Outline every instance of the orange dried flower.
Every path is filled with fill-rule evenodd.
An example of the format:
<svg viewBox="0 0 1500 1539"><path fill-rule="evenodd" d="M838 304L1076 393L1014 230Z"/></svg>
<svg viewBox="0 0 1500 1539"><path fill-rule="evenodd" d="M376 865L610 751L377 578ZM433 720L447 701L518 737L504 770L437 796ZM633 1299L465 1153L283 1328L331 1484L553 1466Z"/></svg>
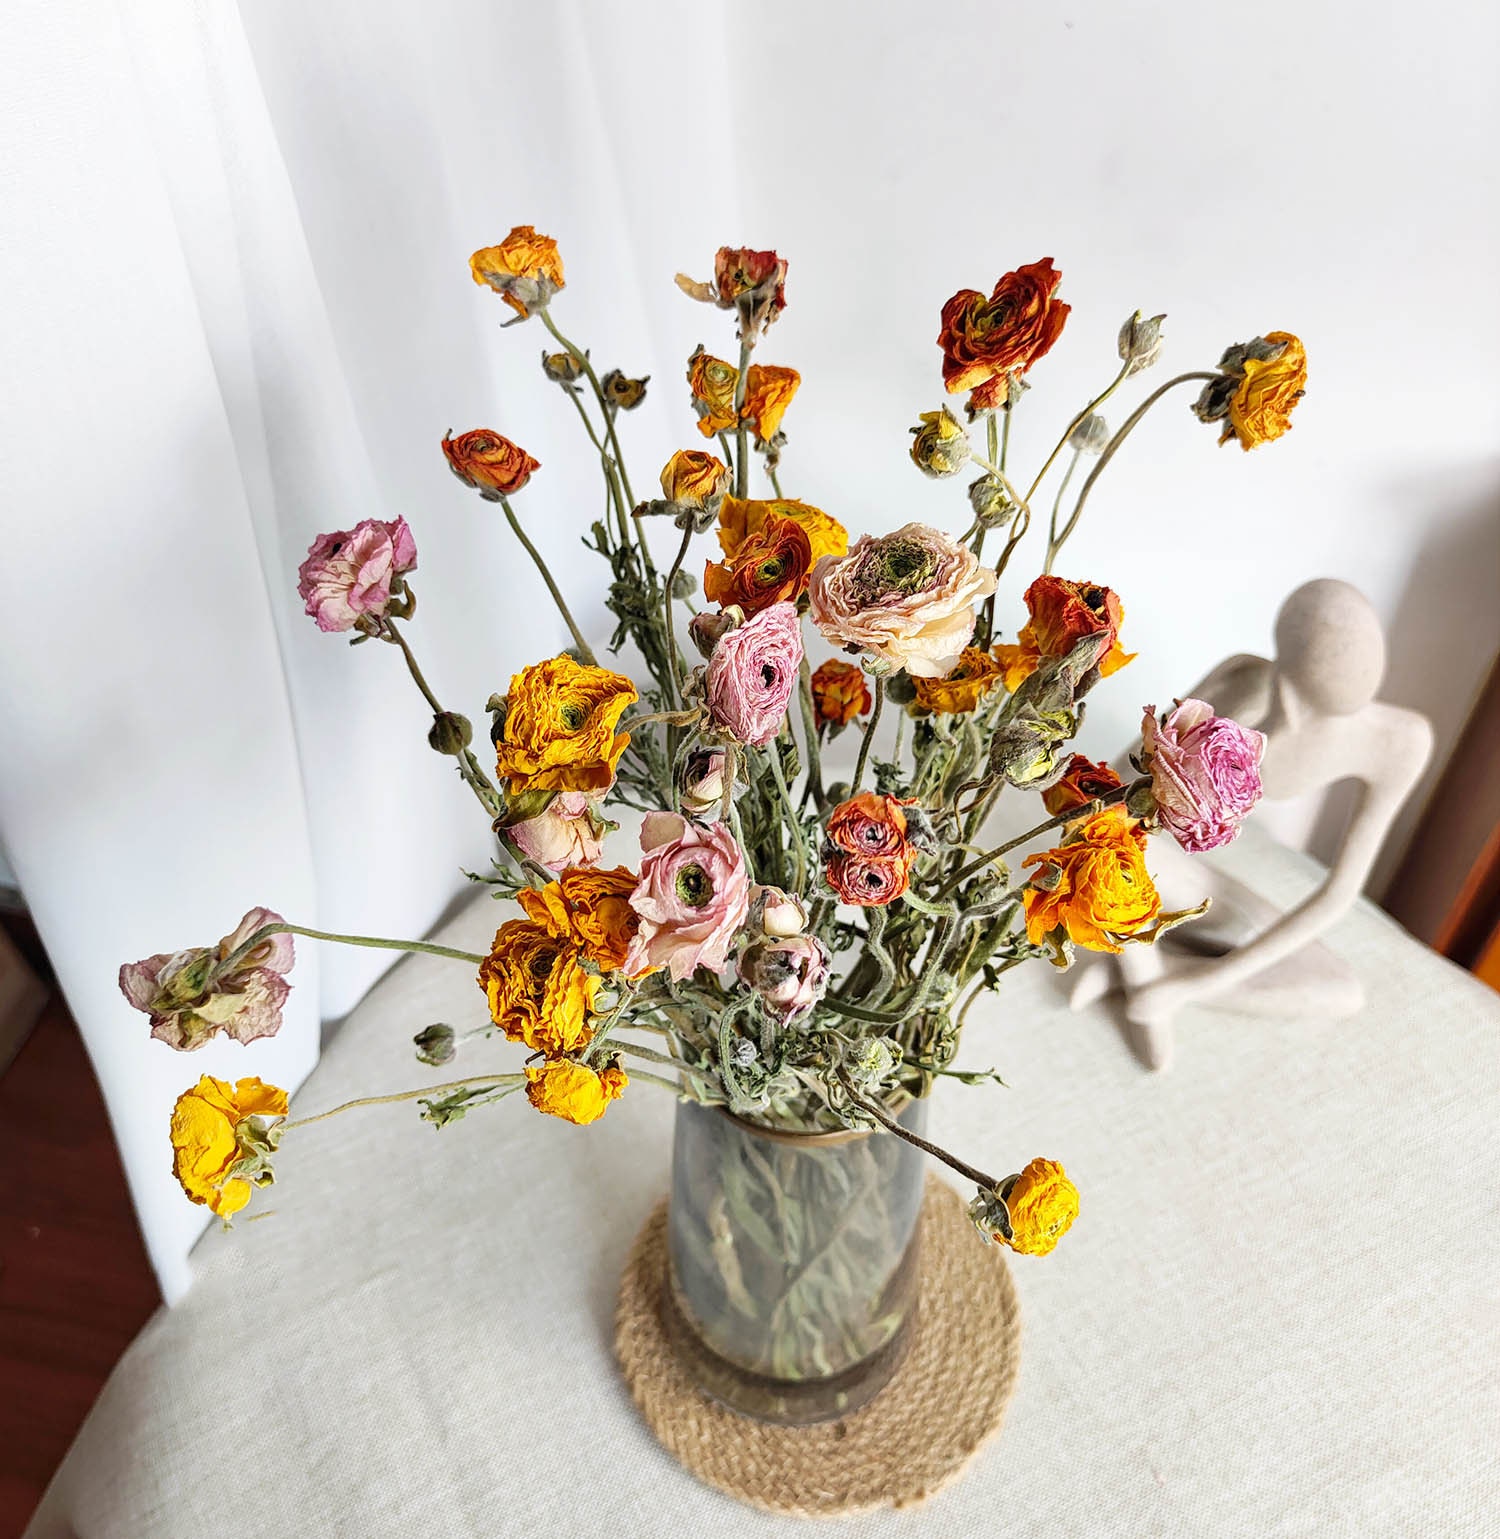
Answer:
<svg viewBox="0 0 1500 1539"><path fill-rule="evenodd" d="M1060 926L1077 945L1089 950L1117 953L1125 940L1154 924L1160 914L1160 898L1144 861L1145 834L1121 807L1113 806L1074 827L1073 836L1061 846L1025 858L1023 867L1037 867L1024 896L1026 928L1031 943L1038 944Z"/></svg>
<svg viewBox="0 0 1500 1539"><path fill-rule="evenodd" d="M527 790L584 791L606 789L613 783L616 767L631 738L615 731L622 715L639 697L631 680L604 668L582 665L565 654L522 670L512 679L501 740L496 746L498 774L507 779L512 795Z"/></svg>
<svg viewBox="0 0 1500 1539"><path fill-rule="evenodd" d="M735 397L738 381L738 370L731 364L708 353L700 346L689 358L687 376L694 407L699 417L698 428L705 438L711 438L720 432L732 430L736 426Z"/></svg>
<svg viewBox="0 0 1500 1539"><path fill-rule="evenodd" d="M1080 754L1074 753L1062 778L1044 792L1042 798L1046 810L1054 816L1087 805L1121 786L1122 780L1106 762L1095 762Z"/></svg>
<svg viewBox="0 0 1500 1539"><path fill-rule="evenodd" d="M725 556L733 558L742 543L761 529L770 518L790 519L802 527L809 537L814 565L825 555L844 556L848 550L848 536L844 526L831 516L808 504L794 500L755 500L726 496L719 512L718 539Z"/></svg>
<svg viewBox="0 0 1500 1539"><path fill-rule="evenodd" d="M516 226L499 245L480 249L470 257L471 272L475 282L494 289L520 317L527 318L533 306L545 306L556 292L565 286L563 267L556 240L538 233L530 225Z"/></svg>
<svg viewBox="0 0 1500 1539"><path fill-rule="evenodd" d="M940 678L913 677L915 704L931 712L960 714L974 711L985 696L1002 682L1003 668L998 660L980 648L968 647L962 653L959 662L952 672Z"/></svg>
<svg viewBox="0 0 1500 1539"><path fill-rule="evenodd" d="M523 1042L530 1048L554 1057L587 1044L593 1034L589 1019L599 981L582 967L577 947L551 933L545 925L531 920L510 920L498 929L490 951L478 969L478 981L487 998L493 1021L510 1040Z"/></svg>
<svg viewBox="0 0 1500 1539"><path fill-rule="evenodd" d="M707 599L724 607L737 604L748 617L777 602L795 602L805 593L812 564L811 542L805 530L792 519L772 517L738 547L733 557L724 562L705 564L704 593Z"/></svg>
<svg viewBox="0 0 1500 1539"><path fill-rule="evenodd" d="M465 484L477 490L488 500L498 500L501 495L511 495L520 491L540 466L538 461L506 437L487 429L476 429L454 437L446 433L441 445L451 470Z"/></svg>
<svg viewBox="0 0 1500 1539"><path fill-rule="evenodd" d="M745 396L740 415L753 431L757 440L762 444L769 443L778 431L783 416L800 386L800 373L793 368L773 365L752 364L747 371Z"/></svg>
<svg viewBox="0 0 1500 1539"><path fill-rule="evenodd" d="M843 727L872 709L873 699L863 670L851 662L836 658L825 661L811 675L811 687L816 725L820 727Z"/></svg>
<svg viewBox="0 0 1500 1539"><path fill-rule="evenodd" d="M641 921L629 901L639 882L636 873L624 867L609 869L574 867L562 872L559 878L540 889L524 889L516 895L521 906L532 921L545 927L553 936L577 946L583 956L608 973L620 968Z"/></svg>
<svg viewBox="0 0 1500 1539"><path fill-rule="evenodd" d="M1123 605L1112 589L1094 583L1069 581L1046 574L1036 579L1024 594L1030 617L1014 644L998 644L992 650L1004 669L1005 688L1013 692L1035 669L1043 657L1065 657L1077 643L1090 636L1107 637L1098 666L1102 676L1108 676L1132 661L1136 654L1125 654L1117 639L1123 620Z"/></svg>
<svg viewBox="0 0 1500 1539"><path fill-rule="evenodd" d="M1234 437L1245 451L1278 438L1291 429L1290 411L1305 392L1308 370L1305 348L1300 339L1290 333L1270 332L1264 342L1280 346L1280 354L1270 359L1248 358L1243 365L1243 379L1228 405L1226 425L1221 436L1221 443Z"/></svg>
<svg viewBox="0 0 1500 1539"><path fill-rule="evenodd" d="M943 349L943 376L948 392L975 391L971 405L989 410L1004 403L1011 374L1024 374L1052 348L1062 330L1071 307L1053 297L1062 279L1050 257L1023 266L999 279L989 299L976 290L962 290L943 306L938 344Z"/></svg>
<svg viewBox="0 0 1500 1539"><path fill-rule="evenodd" d="M722 498L730 482L730 470L718 457L706 451L692 450L679 450L672 455L661 473L661 485L664 497L670 502L694 508L712 504L715 498Z"/></svg>

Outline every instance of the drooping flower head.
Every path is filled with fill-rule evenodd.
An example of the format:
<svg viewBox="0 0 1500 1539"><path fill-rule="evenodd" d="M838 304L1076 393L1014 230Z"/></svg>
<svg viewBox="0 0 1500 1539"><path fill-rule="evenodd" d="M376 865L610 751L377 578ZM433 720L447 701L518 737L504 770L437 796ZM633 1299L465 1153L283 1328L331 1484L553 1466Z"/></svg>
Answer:
<svg viewBox="0 0 1500 1539"><path fill-rule="evenodd" d="M689 358L687 376L694 409L698 416L698 428L705 438L711 438L722 432L731 431L736 427L735 398L739 372L731 363L707 353L700 345Z"/></svg>
<svg viewBox="0 0 1500 1539"><path fill-rule="evenodd" d="M1145 834L1121 807L1112 806L1072 828L1071 836L1063 845L1025 858L1023 867L1037 867L1023 897L1028 938L1037 946L1060 927L1074 943L1089 950L1118 953L1126 940L1151 927L1161 914L1160 897L1144 862Z"/></svg>
<svg viewBox="0 0 1500 1539"><path fill-rule="evenodd" d="M837 658L825 661L811 675L811 688L816 726L826 729L841 729L871 709L873 701L865 674L856 664Z"/></svg>
<svg viewBox="0 0 1500 1539"><path fill-rule="evenodd" d="M414 539L403 517L391 521L363 520L351 530L336 531L318 536L299 568L298 595L304 600L305 611L324 632L343 632L364 621L373 623L385 615L404 575L418 565Z"/></svg>
<svg viewBox="0 0 1500 1539"><path fill-rule="evenodd" d="M555 293L565 286L563 266L556 242L551 237L540 235L529 225L515 226L501 244L476 251L470 258L471 272L476 283L490 287L524 320L534 307L547 305Z"/></svg>
<svg viewBox="0 0 1500 1539"><path fill-rule="evenodd" d="M507 700L503 733L497 748L497 771L508 781L513 795L525 790L604 791L612 784L618 762L630 740L628 733L615 733L622 714L639 696L630 679L603 668L581 664L565 654L524 669L513 677Z"/></svg>
<svg viewBox="0 0 1500 1539"><path fill-rule="evenodd" d="M988 300L980 291L961 290L943 306L938 344L943 351L943 379L950 394L972 389L971 405L977 409L994 409L1005 403L1010 377L1024 374L1053 347L1062 330L1071 307L1054 297L1062 277L1050 257L1022 266L1000 278Z"/></svg>
<svg viewBox="0 0 1500 1539"><path fill-rule="evenodd" d="M745 396L740 415L754 434L758 444L767 445L778 433L782 419L800 385L800 373L795 369L785 366L752 364L747 371Z"/></svg>
<svg viewBox="0 0 1500 1539"><path fill-rule="evenodd" d="M623 410L635 410L645 399L650 376L630 377L617 368L605 374L600 383L600 389L609 406Z"/></svg>
<svg viewBox="0 0 1500 1539"><path fill-rule="evenodd" d="M1082 754L1074 753L1061 778L1041 794L1046 811L1055 816L1085 806L1119 788L1122 782L1117 773L1105 762L1094 762Z"/></svg>
<svg viewBox="0 0 1500 1539"><path fill-rule="evenodd" d="M788 263L774 252L724 246L718 249L715 260L714 280L711 284L693 280L682 274L677 275L676 284L692 298L739 311L741 335L749 336L768 327L785 306L785 282Z"/></svg>
<svg viewBox="0 0 1500 1539"><path fill-rule="evenodd" d="M558 880L540 889L525 888L516 895L519 903L530 918L558 938L576 946L582 955L606 973L620 969L641 922L630 901L639 881L636 874L623 866L607 870L572 869L563 872Z"/></svg>
<svg viewBox="0 0 1500 1539"><path fill-rule="evenodd" d="M805 591L812 563L811 543L805 529L792 519L772 516L739 545L733 557L723 562L705 564L703 595L711 602L727 607L737 605L747 616L756 614L773 603L796 603Z"/></svg>
<svg viewBox="0 0 1500 1539"><path fill-rule="evenodd" d="M962 714L976 710L983 699L1001 684L1003 673L1001 663L989 653L976 647L966 647L954 669L939 679L914 678L915 706L928 712Z"/></svg>
<svg viewBox="0 0 1500 1539"><path fill-rule="evenodd" d="M495 501L518 492L527 484L533 472L540 468L539 462L509 439L488 429L475 429L455 437L446 433L441 445L451 470L466 485L479 491L486 500Z"/></svg>
<svg viewBox="0 0 1500 1539"><path fill-rule="evenodd" d="M254 1186L269 1185L273 1178L270 1159L279 1138L279 1122L288 1114L287 1092L251 1076L232 1083L206 1075L176 1100L169 1129L174 1155L174 1173L187 1197L225 1219L247 1206Z"/></svg>
<svg viewBox="0 0 1500 1539"><path fill-rule="evenodd" d="M721 549L726 557L733 558L741 546L774 519L788 519L799 525L808 536L814 564L825 555L843 556L848 550L848 536L843 524L824 512L804 502L786 499L760 500L726 496L720 509L717 533Z"/></svg>
<svg viewBox="0 0 1500 1539"><path fill-rule="evenodd" d="M706 669L706 691L711 723L741 743L761 747L775 739L795 689L804 649L795 605L779 601L719 638Z"/></svg>
<svg viewBox="0 0 1500 1539"><path fill-rule="evenodd" d="M765 1005L787 1021L809 1011L825 993L830 977L831 958L827 947L815 937L798 934L783 938L767 937L753 942L742 952L737 964L737 974L742 983L759 995Z"/></svg>
<svg viewBox="0 0 1500 1539"><path fill-rule="evenodd" d="M1306 351L1300 339L1290 333L1273 332L1227 349L1219 362L1220 376L1206 385L1193 409L1199 420L1223 422L1220 444L1235 439L1245 451L1284 435L1293 426L1290 413L1305 392L1308 373Z"/></svg>
<svg viewBox="0 0 1500 1539"><path fill-rule="evenodd" d="M594 1032L589 1020L599 980L582 968L578 946L553 934L545 925L529 920L509 920L497 930L490 952L479 966L478 981L488 1000L492 1020L508 1039L523 1042L532 1049L554 1057L587 1044Z"/></svg>
<svg viewBox="0 0 1500 1539"><path fill-rule="evenodd" d="M1124 616L1123 605L1114 591L1097 583L1071 581L1046 574L1036 579L1023 595L1030 615L1014 644L996 644L993 652L1005 671L1004 683L1012 693L1036 668L1041 659L1067 657L1084 638L1097 636L1100 641L1099 674L1107 677L1131 662L1136 654L1126 654L1117 640Z"/></svg>
<svg viewBox="0 0 1500 1539"><path fill-rule="evenodd" d="M984 1236L998 1240L1022 1255L1044 1255L1050 1253L1078 1216L1080 1195L1060 1163L1039 1158L1032 1160L1022 1172L1005 1180L994 1193L982 1190L969 1206L969 1215Z"/></svg>
<svg viewBox="0 0 1500 1539"><path fill-rule="evenodd" d="M588 1125L603 1115L609 1104L620 1097L629 1084L628 1076L616 1062L597 1073L591 1066L564 1058L556 1058L526 1068L526 1094L532 1106L539 1111L578 1125Z"/></svg>
<svg viewBox="0 0 1500 1539"><path fill-rule="evenodd" d="M640 832L643 855L639 882L629 901L642 921L625 957L624 970L630 977L657 967L666 967L678 982L701 966L716 971L724 967L730 949L749 912L750 882L739 846L726 826L696 824L672 812L647 813Z"/></svg>
<svg viewBox="0 0 1500 1539"><path fill-rule="evenodd" d="M508 831L511 840L523 855L555 873L571 867L587 867L596 864L601 857L604 835L610 825L600 809L600 798L583 792L560 792L539 815L512 825Z"/></svg>
<svg viewBox="0 0 1500 1539"><path fill-rule="evenodd" d="M894 668L904 668L914 677L942 677L958 663L974 632L974 603L995 591L994 569L980 563L969 549L929 526L913 523L885 536L862 535L845 558L826 557L816 563L809 584L810 616L821 633L832 642L869 653Z"/></svg>
<svg viewBox="0 0 1500 1539"><path fill-rule="evenodd" d="M248 911L234 930L211 948L190 948L170 954L159 954L120 967L118 984L129 1003L150 1016L151 1035L179 1051L193 1051L221 1032L242 1044L277 1033L282 1023L282 1008L291 988L284 976L294 964L293 935L282 933L267 937L242 955L236 953L265 925L284 923L282 916L264 907Z"/></svg>
<svg viewBox="0 0 1500 1539"><path fill-rule="evenodd" d="M1263 794L1259 766L1267 743L1263 734L1217 714L1207 702L1190 698L1181 701L1158 723L1154 706L1146 709L1142 725L1144 767L1150 772L1159 821L1186 851L1196 853L1226 845L1236 837L1243 821Z"/></svg>

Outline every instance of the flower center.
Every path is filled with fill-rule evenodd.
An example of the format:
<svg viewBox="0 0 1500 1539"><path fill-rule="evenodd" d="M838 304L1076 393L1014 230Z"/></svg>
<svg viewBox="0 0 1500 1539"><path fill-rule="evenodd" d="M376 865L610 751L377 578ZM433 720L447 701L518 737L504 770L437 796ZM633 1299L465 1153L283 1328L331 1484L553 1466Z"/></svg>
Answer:
<svg viewBox="0 0 1500 1539"><path fill-rule="evenodd" d="M914 593L929 585L935 566L933 554L916 541L900 539L889 541L881 546L875 568L888 587L903 593Z"/></svg>
<svg viewBox="0 0 1500 1539"><path fill-rule="evenodd" d="M587 719L587 711L580 703L570 701L562 704L559 709L559 714L562 724L568 732L576 732L582 728Z"/></svg>
<svg viewBox="0 0 1500 1539"><path fill-rule="evenodd" d="M694 863L682 867L675 877L675 891L678 898L685 906L695 909L701 909L713 898L713 883L701 865Z"/></svg>

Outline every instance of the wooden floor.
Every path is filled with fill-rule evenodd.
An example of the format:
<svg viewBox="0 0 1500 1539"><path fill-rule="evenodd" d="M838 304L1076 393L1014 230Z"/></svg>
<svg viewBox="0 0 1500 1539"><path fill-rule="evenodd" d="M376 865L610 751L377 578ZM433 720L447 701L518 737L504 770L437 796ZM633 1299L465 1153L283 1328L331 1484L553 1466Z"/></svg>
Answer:
<svg viewBox="0 0 1500 1539"><path fill-rule="evenodd" d="M114 1363L160 1301L158 1290L143 1247L102 1100L75 1025L55 991L28 1039L0 1079L0 1539L19 1535Z"/></svg>

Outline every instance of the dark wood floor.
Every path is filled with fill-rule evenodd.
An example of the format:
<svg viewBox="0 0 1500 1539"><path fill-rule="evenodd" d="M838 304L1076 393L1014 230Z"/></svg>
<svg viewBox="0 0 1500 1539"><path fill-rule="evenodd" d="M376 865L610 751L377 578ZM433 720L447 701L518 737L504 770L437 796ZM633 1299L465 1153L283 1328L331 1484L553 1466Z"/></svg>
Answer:
<svg viewBox="0 0 1500 1539"><path fill-rule="evenodd" d="M160 1300L139 1232L102 1100L75 1024L55 991L28 1039L0 1080L0 1539L19 1535L114 1363Z"/></svg>

